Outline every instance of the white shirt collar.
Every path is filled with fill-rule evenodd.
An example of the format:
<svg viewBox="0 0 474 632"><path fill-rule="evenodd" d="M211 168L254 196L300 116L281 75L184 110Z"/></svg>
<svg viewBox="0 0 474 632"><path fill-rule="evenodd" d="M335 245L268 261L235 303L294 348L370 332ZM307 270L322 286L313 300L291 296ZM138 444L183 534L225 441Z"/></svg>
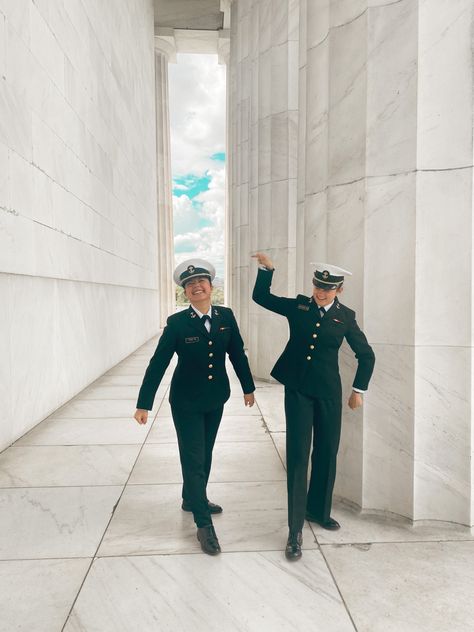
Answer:
<svg viewBox="0 0 474 632"><path fill-rule="evenodd" d="M197 308L192 305L191 306L192 308L199 317L201 319L204 314L200 312ZM210 317L208 318L212 318L212 305L210 305L207 315Z"/></svg>
<svg viewBox="0 0 474 632"><path fill-rule="evenodd" d="M316 302L317 301L314 301L318 308L319 309L323 309L327 312L333 305L335 301L333 300L331 303L325 306L318 306Z"/></svg>

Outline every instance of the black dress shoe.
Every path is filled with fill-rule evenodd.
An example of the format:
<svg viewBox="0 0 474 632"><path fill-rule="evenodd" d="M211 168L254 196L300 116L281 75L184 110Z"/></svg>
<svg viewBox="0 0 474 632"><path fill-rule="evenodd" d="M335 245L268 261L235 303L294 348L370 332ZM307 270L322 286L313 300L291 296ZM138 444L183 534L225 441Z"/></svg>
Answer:
<svg viewBox="0 0 474 632"><path fill-rule="evenodd" d="M209 501L208 502L208 507L211 514L215 514L222 513L223 509L222 507ZM182 505L182 510L189 512L192 512L192 509L189 503L183 500Z"/></svg>
<svg viewBox="0 0 474 632"><path fill-rule="evenodd" d="M324 521L321 520L311 514L312 513L306 512L306 520L319 524L322 528L334 531L340 529L340 524L336 520L331 517Z"/></svg>
<svg viewBox="0 0 474 632"><path fill-rule="evenodd" d="M201 545L201 549L207 554L211 555L215 555L220 554L221 550L213 525L209 525L204 527L199 527L197 530L197 538Z"/></svg>
<svg viewBox="0 0 474 632"><path fill-rule="evenodd" d="M302 531L298 532L290 532L289 535L285 551L285 555L288 560L292 561L296 561L302 557L302 549L301 551L302 543Z"/></svg>

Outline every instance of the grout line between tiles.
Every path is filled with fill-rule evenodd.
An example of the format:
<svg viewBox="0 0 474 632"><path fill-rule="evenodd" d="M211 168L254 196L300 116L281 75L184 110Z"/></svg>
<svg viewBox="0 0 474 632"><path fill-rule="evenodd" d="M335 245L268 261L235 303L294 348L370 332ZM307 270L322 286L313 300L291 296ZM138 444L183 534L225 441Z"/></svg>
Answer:
<svg viewBox="0 0 474 632"><path fill-rule="evenodd" d="M318 550L319 550L322 557L324 561L328 571L333 581L335 587L339 595L343 605L352 624L356 632L358 631L358 629L343 595L326 557L320 545Z"/></svg>
<svg viewBox="0 0 474 632"><path fill-rule="evenodd" d="M115 511L118 506L127 486L127 484L132 474L134 468L139 458L148 437L153 427L156 417L156 413L150 424L148 432L130 470L129 475L115 504L112 509L111 515L106 525L88 568L85 573L76 595L72 603L60 632L64 632L65 628L73 610L84 585L84 584L88 577L95 559L97 559L97 555L106 534L115 514Z"/></svg>
<svg viewBox="0 0 474 632"><path fill-rule="evenodd" d="M439 544L463 542L470 542L474 544L474 537L453 538L441 539L438 537L433 537L433 539L403 540L369 541L371 542L363 541L338 543L322 543L318 541L319 547L331 547L335 546L339 548L346 547L371 546L398 545L431 544Z"/></svg>

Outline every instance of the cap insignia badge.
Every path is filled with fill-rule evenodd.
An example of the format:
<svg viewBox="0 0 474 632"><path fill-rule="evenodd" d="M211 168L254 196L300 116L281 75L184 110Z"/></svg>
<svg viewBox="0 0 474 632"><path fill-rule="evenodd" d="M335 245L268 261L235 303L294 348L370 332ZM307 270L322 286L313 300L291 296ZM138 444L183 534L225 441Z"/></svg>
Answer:
<svg viewBox="0 0 474 632"><path fill-rule="evenodd" d="M327 279L330 275L328 271L326 269L324 272L323 270L322 277L325 279Z"/></svg>
<svg viewBox="0 0 474 632"><path fill-rule="evenodd" d="M191 274L195 271L195 267L193 265L189 265L187 269L187 271Z"/></svg>

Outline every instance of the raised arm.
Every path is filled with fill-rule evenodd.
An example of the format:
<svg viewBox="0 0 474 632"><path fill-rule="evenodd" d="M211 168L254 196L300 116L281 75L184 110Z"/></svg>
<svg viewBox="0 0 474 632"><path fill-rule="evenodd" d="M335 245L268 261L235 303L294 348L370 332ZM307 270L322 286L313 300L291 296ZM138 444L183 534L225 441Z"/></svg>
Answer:
<svg viewBox="0 0 474 632"><path fill-rule="evenodd" d="M264 266L264 268L259 268L252 296L253 300L258 304L267 309L276 313L286 316L295 300L284 297L279 297L271 293L270 290L274 269L273 264L269 257L263 253L259 252L251 256L257 259L259 266Z"/></svg>

